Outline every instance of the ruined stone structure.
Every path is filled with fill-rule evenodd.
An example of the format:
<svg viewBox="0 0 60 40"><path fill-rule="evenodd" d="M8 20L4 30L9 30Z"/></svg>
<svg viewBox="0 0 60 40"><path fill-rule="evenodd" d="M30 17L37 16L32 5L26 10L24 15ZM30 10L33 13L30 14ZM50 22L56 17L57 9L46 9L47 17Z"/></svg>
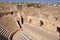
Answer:
<svg viewBox="0 0 60 40"><path fill-rule="evenodd" d="M0 28L1 32L0 30L0 35L3 35L2 36L7 38L7 40L12 40L10 39L15 40L29 40L27 39L32 40L59 40L60 38L60 6L56 5L45 4L41 3L42 4L38 3L7 3L9 4L6 3L0 3L0 10L1 8L0 17ZM27 37L26 34L29 36L31 37ZM5 6L5 4L9 5L7 6ZM21 35L23 34L26 36ZM3 38L2 40L4 40ZM0 37L1 39L1 36ZM22 39L19 39L20 38Z"/></svg>

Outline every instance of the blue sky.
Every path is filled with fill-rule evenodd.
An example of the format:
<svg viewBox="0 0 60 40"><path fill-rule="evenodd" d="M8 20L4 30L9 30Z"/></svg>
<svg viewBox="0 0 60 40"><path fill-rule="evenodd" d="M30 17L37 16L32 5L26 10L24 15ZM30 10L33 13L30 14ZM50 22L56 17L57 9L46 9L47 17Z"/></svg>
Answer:
<svg viewBox="0 0 60 40"><path fill-rule="evenodd" d="M60 3L60 0L0 0L0 2L37 2L48 3Z"/></svg>

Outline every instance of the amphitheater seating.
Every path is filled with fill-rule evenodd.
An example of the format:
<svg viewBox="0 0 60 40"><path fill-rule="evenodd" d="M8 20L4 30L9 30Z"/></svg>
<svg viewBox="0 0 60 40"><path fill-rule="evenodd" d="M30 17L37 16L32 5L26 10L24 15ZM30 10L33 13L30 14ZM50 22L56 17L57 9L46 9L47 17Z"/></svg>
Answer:
<svg viewBox="0 0 60 40"><path fill-rule="evenodd" d="M9 15L8 15L6 16L5 16L1 18L0 19L0 35L2 35L6 37L10 37L13 33L19 30L20 30L19 26L15 20L13 16Z"/></svg>

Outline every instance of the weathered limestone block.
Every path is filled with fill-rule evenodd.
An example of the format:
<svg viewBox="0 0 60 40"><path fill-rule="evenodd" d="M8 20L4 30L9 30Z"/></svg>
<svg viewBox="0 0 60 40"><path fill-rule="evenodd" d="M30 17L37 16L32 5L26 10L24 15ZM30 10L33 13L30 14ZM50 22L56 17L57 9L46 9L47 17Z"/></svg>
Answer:
<svg viewBox="0 0 60 40"><path fill-rule="evenodd" d="M38 18L33 16L28 16L28 24L31 24L39 27L40 25L40 20L35 18Z"/></svg>

